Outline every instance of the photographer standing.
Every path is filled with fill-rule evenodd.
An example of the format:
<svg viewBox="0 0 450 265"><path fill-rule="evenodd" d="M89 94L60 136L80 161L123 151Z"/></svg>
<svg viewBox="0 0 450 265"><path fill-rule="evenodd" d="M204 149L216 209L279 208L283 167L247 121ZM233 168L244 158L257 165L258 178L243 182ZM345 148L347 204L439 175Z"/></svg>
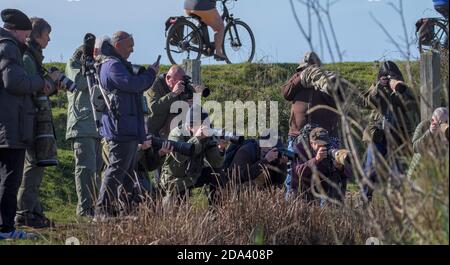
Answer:
<svg viewBox="0 0 450 265"><path fill-rule="evenodd" d="M95 215L100 218L117 215L122 211L125 215L130 201L129 195L132 191L136 165L136 152L139 144L143 143L146 139L144 116L143 93L150 88L159 70L159 64L155 63L139 75L134 75L132 65L127 60L133 51L134 41L131 35L122 31L115 33L111 39L112 48L109 54L104 54L99 62L99 82L108 95L110 102L110 109L106 109L102 116L102 123L101 134L108 143L109 155L108 159L110 163L106 169L97 202Z"/></svg>
<svg viewBox="0 0 450 265"><path fill-rule="evenodd" d="M149 107L149 114L147 120L147 127L149 133L166 140L171 130L170 125L173 118L179 114L175 113L170 113L171 104L180 100L188 102L191 107L193 101L188 99L182 95L185 91L185 85L183 80L186 75L185 71L179 65L173 65L166 74L161 75L157 77L150 90L145 93L146 100ZM202 90L203 86L196 86L196 89Z"/></svg>
<svg viewBox="0 0 450 265"><path fill-rule="evenodd" d="M202 111L199 113L201 122L194 120L194 113L198 107L191 107L187 114L186 123L175 128L170 132L169 139L176 142L193 144L195 148L194 155L191 157L175 152L168 155L162 167L161 181L161 185L166 194L162 203L166 206L177 201L186 200L191 189L197 187L201 187L206 184L210 189L210 196L208 196L210 205L216 201L215 192L218 187L223 184L223 180L224 176L222 170L226 142L223 140L218 140L216 137L210 136L208 132L210 128L208 114Z"/></svg>
<svg viewBox="0 0 450 265"><path fill-rule="evenodd" d="M41 91L48 95L52 90L51 84L43 79L39 74L31 75L25 71L22 57L26 48L25 43L31 32L32 25L28 17L21 11L14 9L6 9L1 12L1 16L4 26L0 30L0 71L1 75L0 88L0 166L5 167L7 174L0 176L0 239L25 239L34 235L15 230L14 223L17 206L17 195L21 183L25 158L25 150L33 145L35 117L36 113L32 98L34 94Z"/></svg>
<svg viewBox="0 0 450 265"><path fill-rule="evenodd" d="M390 175L390 179L398 182L399 178L404 172L407 166L403 161L407 160L402 158L412 156L411 139L415 127L419 122L419 107L415 98L404 81L403 75L396 64L391 61L385 61L380 67L376 84L371 86L366 93L365 105L372 110L369 119L369 123L364 132L363 139L368 145L367 155L365 165L365 173L372 182L379 182L380 176L377 175L376 169L381 167L384 163L380 163L375 152L377 152L386 160L389 167ZM364 189L364 194L370 202L373 191L367 184Z"/></svg>
<svg viewBox="0 0 450 265"><path fill-rule="evenodd" d="M86 42L76 50L67 63L66 68L66 75L76 83L77 89L72 92L67 92L68 105L67 114L67 120L66 139L71 141L75 159L75 179L78 202L76 212L78 216L84 216L93 217L95 205L94 196L99 188L101 171L103 165L101 153L101 138L96 128L90 98L90 93L86 77L83 72L88 57L94 58L94 54L83 54L86 52L93 52L93 47L84 47L93 43ZM96 38L92 34L91 38Z"/></svg>
<svg viewBox="0 0 450 265"><path fill-rule="evenodd" d="M292 188L296 191L300 186L300 194L302 198L308 202L314 200L318 195L321 200L321 205L326 197L339 201L344 201L347 181L351 176L352 172L348 159L348 152L344 150L340 150L332 151L332 141L327 131L319 126L310 131L308 144L302 142L297 145L299 157L298 163L294 163L293 169Z"/></svg>
<svg viewBox="0 0 450 265"><path fill-rule="evenodd" d="M45 171L45 167L38 166L37 152L36 143L33 147L27 148L25 159L24 172L21 186L19 190L18 197L17 213L15 219L16 225L21 226L29 226L35 228L43 228L50 227L52 223L44 214L44 210L39 198L39 190ZM23 57L24 67L28 74L33 75L37 74L44 77L46 74L43 64L43 51L47 46L50 40L51 26L43 18L31 18L32 30L29 38L26 43L27 48ZM57 80L58 76L58 72L52 72L50 76L53 81ZM32 97L37 109L39 107L36 98L41 95L37 95ZM51 120L51 108L46 114ZM56 86L53 91L56 93ZM54 140L53 145L57 144ZM53 127L53 122L51 126Z"/></svg>

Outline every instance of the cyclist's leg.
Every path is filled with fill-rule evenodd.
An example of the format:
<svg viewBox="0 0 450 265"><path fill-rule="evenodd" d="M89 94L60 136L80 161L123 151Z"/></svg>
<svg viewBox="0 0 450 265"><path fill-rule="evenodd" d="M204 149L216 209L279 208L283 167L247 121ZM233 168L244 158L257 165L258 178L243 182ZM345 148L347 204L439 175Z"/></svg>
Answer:
<svg viewBox="0 0 450 265"><path fill-rule="evenodd" d="M189 10L185 11L190 13L188 14L194 14L198 16L202 19L202 21L213 29L214 33L214 38L216 54L217 56L224 57L224 54L222 49L222 45L224 37L224 24L220 15L216 8L214 8L214 9L202 11L196 10Z"/></svg>

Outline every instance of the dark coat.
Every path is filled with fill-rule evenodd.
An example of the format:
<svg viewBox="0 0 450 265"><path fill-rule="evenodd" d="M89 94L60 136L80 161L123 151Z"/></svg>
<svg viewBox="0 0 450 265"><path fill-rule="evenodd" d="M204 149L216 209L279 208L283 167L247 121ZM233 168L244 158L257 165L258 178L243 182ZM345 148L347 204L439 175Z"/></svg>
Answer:
<svg viewBox="0 0 450 265"><path fill-rule="evenodd" d="M0 27L0 71L1 75L0 84L0 148L6 148L21 149L26 148L33 143L36 110L32 98L33 94L43 89L45 85L43 78L38 75L30 75L25 71L23 61L23 50L15 38L8 32Z"/></svg>
<svg viewBox="0 0 450 265"><path fill-rule="evenodd" d="M133 75L124 63L120 60L116 58L111 58L102 64L100 70L100 82L103 88L111 94L111 107L114 109L110 113L107 109L102 116L102 125L101 134L105 139L119 142L138 141L143 142L146 138L144 119L143 93L150 88L155 79L156 75L155 71L149 68L141 74L137 76Z"/></svg>

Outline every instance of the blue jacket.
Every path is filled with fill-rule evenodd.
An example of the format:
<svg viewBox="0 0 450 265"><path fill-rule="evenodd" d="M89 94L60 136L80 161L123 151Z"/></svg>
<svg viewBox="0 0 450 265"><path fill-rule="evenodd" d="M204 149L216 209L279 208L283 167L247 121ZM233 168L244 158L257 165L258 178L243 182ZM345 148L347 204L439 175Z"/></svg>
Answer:
<svg viewBox="0 0 450 265"><path fill-rule="evenodd" d="M99 78L102 86L107 92L111 93L111 112L106 109L102 116L102 123L101 134L106 140L110 140L118 142L127 142L136 140L142 143L146 139L143 108L143 92L149 89L156 78L156 74L154 70L150 68L138 76L133 75L128 69L123 62L115 58L106 61L101 65Z"/></svg>
<svg viewBox="0 0 450 265"><path fill-rule="evenodd" d="M434 7L435 6L449 5L448 4L448 0L433 0Z"/></svg>

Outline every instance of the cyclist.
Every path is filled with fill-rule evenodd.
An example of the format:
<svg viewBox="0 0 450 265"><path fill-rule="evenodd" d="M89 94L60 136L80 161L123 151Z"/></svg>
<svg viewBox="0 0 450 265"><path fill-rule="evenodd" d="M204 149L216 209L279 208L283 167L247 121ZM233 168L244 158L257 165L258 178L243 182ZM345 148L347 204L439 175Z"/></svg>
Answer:
<svg viewBox="0 0 450 265"><path fill-rule="evenodd" d="M438 12L448 20L449 12L449 4L448 0L433 0L433 4L436 11Z"/></svg>
<svg viewBox="0 0 450 265"><path fill-rule="evenodd" d="M216 7L216 0L185 0L184 5L185 12L188 16L193 15L199 16L203 22L212 28L214 32L215 53L214 58L219 61L225 61L225 56L223 52L222 45L224 37L224 24L222 19Z"/></svg>

